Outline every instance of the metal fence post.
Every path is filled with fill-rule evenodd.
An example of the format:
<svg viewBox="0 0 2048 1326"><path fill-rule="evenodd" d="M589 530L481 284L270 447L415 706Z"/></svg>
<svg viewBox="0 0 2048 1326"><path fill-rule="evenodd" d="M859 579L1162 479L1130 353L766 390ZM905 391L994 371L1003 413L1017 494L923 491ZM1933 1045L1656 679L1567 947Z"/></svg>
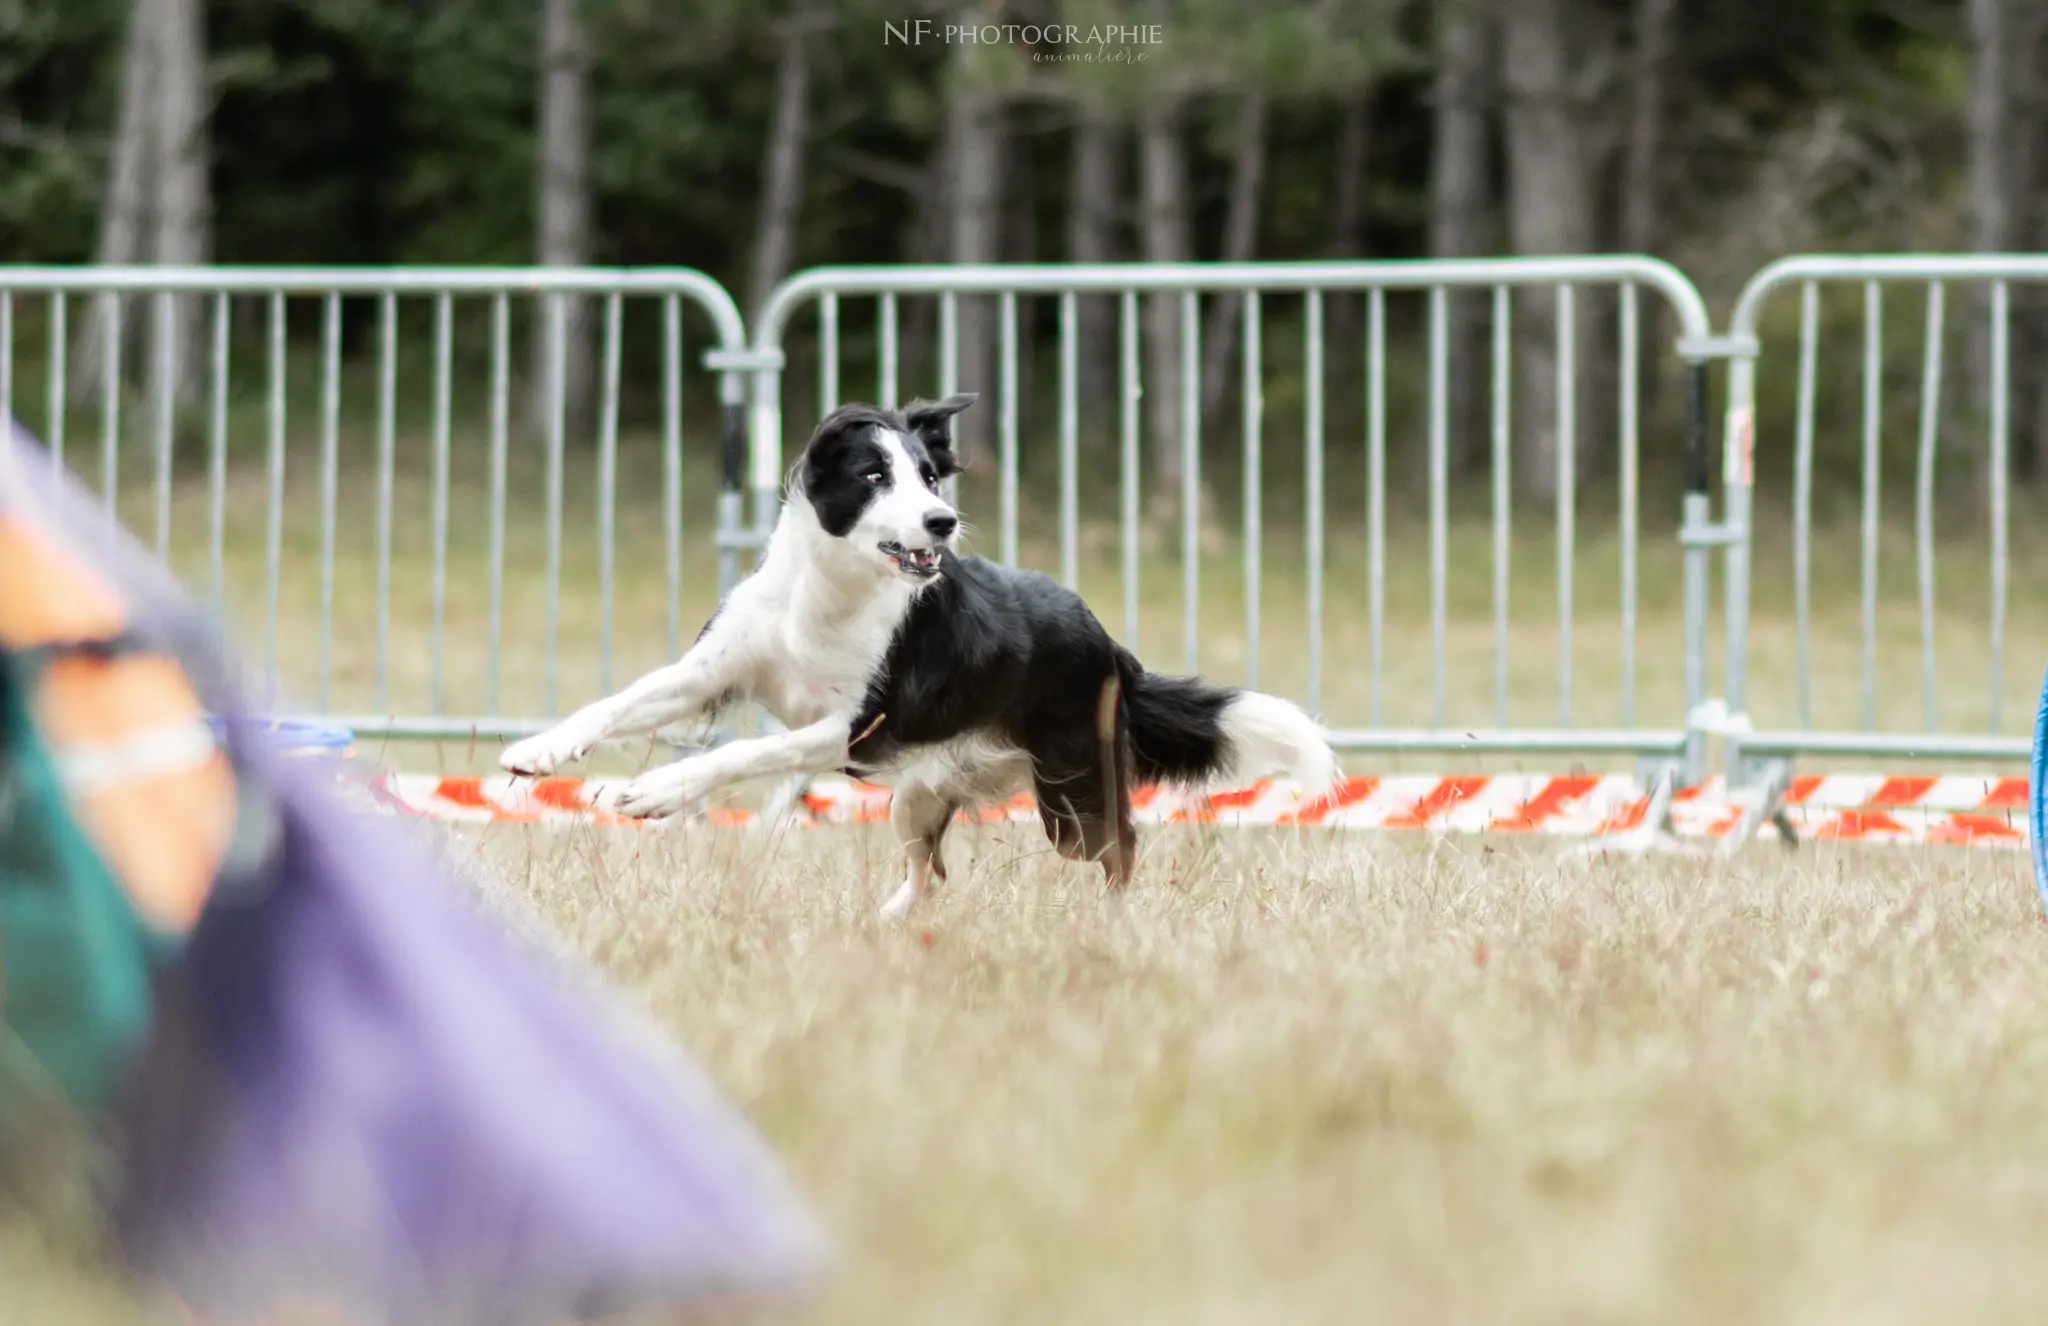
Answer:
<svg viewBox="0 0 2048 1326"><path fill-rule="evenodd" d="M1734 352L1730 368L1728 404L1724 442L1724 518L1728 537L1726 562L1726 669L1724 691L1730 715L1745 715L1747 702L1746 670L1749 603L1755 395L1755 344L1752 340Z"/></svg>
<svg viewBox="0 0 2048 1326"><path fill-rule="evenodd" d="M722 601L742 577L738 554L763 549L773 526L780 499L780 385L783 357L779 349L720 349L705 354L704 364L720 374L721 408L721 488L718 507L719 597ZM748 528L744 502L749 486L753 495L753 526ZM747 401L749 376L753 383L751 412Z"/></svg>
<svg viewBox="0 0 2048 1326"><path fill-rule="evenodd" d="M1705 740L1694 719L1705 701L1708 591L1710 544L1698 538L1710 525L1711 510L1708 423L1711 364L1701 358L1687 363L1685 474L1682 515L1684 658L1684 695L1688 732L1681 782L1695 786L1704 774Z"/></svg>

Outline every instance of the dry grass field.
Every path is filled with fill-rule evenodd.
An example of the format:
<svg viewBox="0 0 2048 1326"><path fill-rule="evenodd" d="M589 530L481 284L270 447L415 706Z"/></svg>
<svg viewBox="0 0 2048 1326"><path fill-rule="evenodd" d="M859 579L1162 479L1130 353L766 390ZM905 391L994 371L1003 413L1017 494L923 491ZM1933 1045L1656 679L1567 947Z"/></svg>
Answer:
<svg viewBox="0 0 2048 1326"><path fill-rule="evenodd" d="M1034 832L978 830L968 868L909 929L883 929L869 915L894 875L885 833L850 830L766 838L692 833L657 842L491 835L480 850L499 886L613 971L713 1066L776 1141L844 1244L845 1266L818 1316L829 1322L1103 1322L1873 1323L2038 1321L2048 1290L2047 963L2041 918L2018 856L1760 852L1735 864L1570 862L1543 848L1495 849L1475 841L1189 831L1153 833L1137 887L1121 901L1051 859Z"/></svg>
<svg viewBox="0 0 2048 1326"><path fill-rule="evenodd" d="M2043 922L2019 854L1757 849L1739 861L1574 861L1541 844L1215 830L1154 831L1134 890L1110 899L1089 874L1056 864L1033 829L968 829L954 880L907 928L872 920L895 875L886 830L602 834L505 827L464 837L494 906L567 938L676 1032L771 1137L839 1240L842 1266L804 1321L830 1322L1463 1322L1538 1326L2037 1322L2048 1290L2048 1001ZM82 1326L142 1321L18 1231L0 1245L5 1320Z"/></svg>

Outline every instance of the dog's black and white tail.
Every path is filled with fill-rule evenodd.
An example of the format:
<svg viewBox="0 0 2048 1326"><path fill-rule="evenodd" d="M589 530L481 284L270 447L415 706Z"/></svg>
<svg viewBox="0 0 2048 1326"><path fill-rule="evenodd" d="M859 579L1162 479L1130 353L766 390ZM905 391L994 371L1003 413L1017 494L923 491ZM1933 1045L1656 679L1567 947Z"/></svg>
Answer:
<svg viewBox="0 0 2048 1326"><path fill-rule="evenodd" d="M1198 678L1150 673L1126 653L1119 658L1134 771L1141 782L1243 786L1263 777L1290 777L1310 797L1327 793L1342 777L1342 770L1319 725L1297 705L1263 693L1213 685Z"/></svg>

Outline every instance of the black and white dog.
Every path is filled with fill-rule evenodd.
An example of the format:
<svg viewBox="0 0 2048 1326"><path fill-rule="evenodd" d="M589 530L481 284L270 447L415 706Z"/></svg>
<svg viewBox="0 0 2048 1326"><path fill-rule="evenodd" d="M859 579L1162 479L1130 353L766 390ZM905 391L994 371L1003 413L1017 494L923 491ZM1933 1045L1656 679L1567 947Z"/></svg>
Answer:
<svg viewBox="0 0 2048 1326"><path fill-rule="evenodd" d="M667 817L737 780L838 770L893 788L892 821L907 856L907 877L882 910L889 918L906 914L931 878L946 878L940 847L954 813L1032 789L1048 836L1063 857L1100 862L1112 885L1127 883L1135 863L1129 794L1132 780L1196 785L1290 774L1311 797L1330 789L1341 772L1318 724L1293 704L1267 695L1153 673L1113 640L1079 596L1046 577L953 552L959 516L938 493L940 481L957 471L950 420L977 398L960 395L895 411L848 404L822 420L801 456L763 560L732 592L684 657L503 752L501 766L519 775L546 775L610 739L653 732L746 699L760 702L790 729L782 734L739 740L647 772L620 790L610 808L633 818Z"/></svg>

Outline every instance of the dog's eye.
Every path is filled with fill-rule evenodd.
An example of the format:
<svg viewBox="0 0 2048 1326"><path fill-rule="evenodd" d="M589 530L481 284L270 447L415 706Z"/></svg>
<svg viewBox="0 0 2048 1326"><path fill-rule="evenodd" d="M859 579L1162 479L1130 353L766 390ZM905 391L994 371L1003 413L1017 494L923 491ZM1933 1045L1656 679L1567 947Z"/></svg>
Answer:
<svg viewBox="0 0 2048 1326"><path fill-rule="evenodd" d="M936 487L937 478L935 470L927 467L920 472L923 480L928 487Z"/></svg>
<svg viewBox="0 0 2048 1326"><path fill-rule="evenodd" d="M862 476L865 482L871 485L880 485L885 477L880 471L871 471Z"/></svg>

